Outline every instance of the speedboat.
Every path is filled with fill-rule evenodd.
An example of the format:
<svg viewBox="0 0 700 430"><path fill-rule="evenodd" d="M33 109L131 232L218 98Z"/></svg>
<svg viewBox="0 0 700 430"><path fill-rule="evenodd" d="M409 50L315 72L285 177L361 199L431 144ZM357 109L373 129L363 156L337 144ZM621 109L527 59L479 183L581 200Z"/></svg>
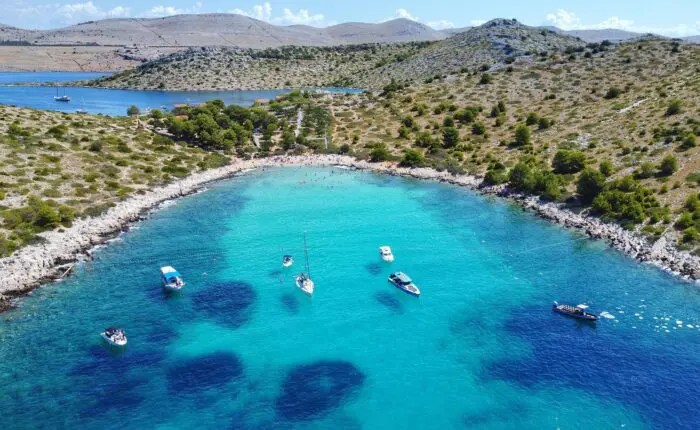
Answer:
<svg viewBox="0 0 700 430"><path fill-rule="evenodd" d="M297 288L298 288L308 295L313 295L315 286L314 283L309 276L302 272L297 276L295 278Z"/></svg>
<svg viewBox="0 0 700 430"><path fill-rule="evenodd" d="M390 247L388 246L381 246L379 247L381 259L387 262L393 262L394 260L394 256Z"/></svg>
<svg viewBox="0 0 700 430"><path fill-rule="evenodd" d="M292 256L290 255L284 255L282 260L282 264L284 268L289 267L293 265L294 261Z"/></svg>
<svg viewBox="0 0 700 430"><path fill-rule="evenodd" d="M418 297L421 293L409 276L402 272L395 272L389 276L388 281L401 290L407 293Z"/></svg>
<svg viewBox="0 0 700 430"><path fill-rule="evenodd" d="M584 304L580 304L576 306L561 304L555 301L552 307L553 311L571 317L588 321L597 321L600 316L587 312L588 306Z"/></svg>
<svg viewBox="0 0 700 430"><path fill-rule="evenodd" d="M175 291L179 291L185 284L180 273L176 271L172 266L166 266L161 268L162 279L163 285L166 290Z"/></svg>
<svg viewBox="0 0 700 430"><path fill-rule="evenodd" d="M127 343L127 339L124 332L120 328L108 328L103 332L100 335L103 339L111 345L119 347L124 347Z"/></svg>

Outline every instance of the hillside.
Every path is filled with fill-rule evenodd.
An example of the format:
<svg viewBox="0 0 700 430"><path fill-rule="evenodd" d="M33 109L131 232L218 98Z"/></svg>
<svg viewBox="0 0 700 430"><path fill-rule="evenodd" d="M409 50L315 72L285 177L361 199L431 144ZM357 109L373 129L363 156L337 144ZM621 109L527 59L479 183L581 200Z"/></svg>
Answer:
<svg viewBox="0 0 700 430"><path fill-rule="evenodd" d="M97 86L120 88L159 89L242 89L329 86L349 86L370 89L379 89L394 79L400 82L417 82L432 78L437 74L451 73L464 69L474 70L484 66L489 67L524 56L535 62L536 56L547 55L566 49L582 48L586 44L578 39L531 27L509 20L494 20L441 41L386 45L357 45L338 47L316 48L286 47L281 49L251 50L213 48L192 49L150 62L136 68L89 84Z"/></svg>
<svg viewBox="0 0 700 430"><path fill-rule="evenodd" d="M300 25L292 26L280 26L237 14L197 14L193 15L179 15L149 19L144 18L110 19L91 21L59 29L33 31L0 25L0 40L18 40L40 45L84 45L158 47L223 46L260 49L290 45L317 46L329 46L368 43L392 43L443 39L444 35L422 24L405 19L397 19L381 23L347 23L321 28Z"/></svg>
<svg viewBox="0 0 700 430"><path fill-rule="evenodd" d="M671 40L648 39L610 46L594 45L568 56L554 55L541 62L517 61L507 68L484 74L470 72L454 74L429 83L394 88L384 96L366 95L328 99L324 106L334 114L333 144L362 158L394 159L459 172L464 171L489 178L495 184L509 182L512 188L539 195L546 200L566 201L576 210L584 209L644 232L653 240L663 237L688 249L700 250L700 204L695 197L700 189L700 150L695 136L700 134L700 47L675 43ZM585 186L590 197L582 197L577 188L584 168L590 180Z"/></svg>

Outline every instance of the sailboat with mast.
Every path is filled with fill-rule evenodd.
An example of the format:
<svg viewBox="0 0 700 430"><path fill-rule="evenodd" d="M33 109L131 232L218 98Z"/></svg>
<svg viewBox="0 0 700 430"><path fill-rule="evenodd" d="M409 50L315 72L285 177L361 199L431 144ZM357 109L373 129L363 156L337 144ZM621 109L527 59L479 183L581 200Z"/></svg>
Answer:
<svg viewBox="0 0 700 430"><path fill-rule="evenodd" d="M63 95L59 95L59 90L57 87L56 92L56 96L54 96L54 100L60 102L70 102L71 100L71 98L69 96L65 94L65 88L63 88Z"/></svg>
<svg viewBox="0 0 700 430"><path fill-rule="evenodd" d="M304 234L304 243L305 265L306 272L301 273L295 277L296 286L305 293L311 296L313 294L315 286L311 278L309 262L306 235L306 231Z"/></svg>

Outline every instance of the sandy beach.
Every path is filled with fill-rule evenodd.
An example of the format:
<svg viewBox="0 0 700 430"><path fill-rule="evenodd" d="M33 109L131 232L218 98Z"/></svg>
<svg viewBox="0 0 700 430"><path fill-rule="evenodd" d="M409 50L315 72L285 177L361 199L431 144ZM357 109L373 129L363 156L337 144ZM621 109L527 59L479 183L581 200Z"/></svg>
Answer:
<svg viewBox="0 0 700 430"><path fill-rule="evenodd" d="M323 166L336 165L426 180L434 180L467 187L488 194L493 194L514 200L524 208L532 211L541 217L569 228L577 228L593 238L606 240L613 246L633 258L655 265L664 270L691 281L700 280L700 259L678 249L663 238L652 245L642 237L615 224L603 222L598 218L570 211L555 203L541 201L536 197L513 193L504 187L483 187L481 178L468 175L454 175L428 168L401 168L392 163L372 163L340 155L311 155L307 156L276 156L262 159L236 160L229 166L197 173L181 180L130 198L118 204L99 217L80 219L75 221L72 227L41 233L42 243L22 248L9 257L0 259L0 271L3 281L0 287L0 310L12 306L12 300L23 295L44 283L50 282L66 275L75 262L89 257L92 248L107 241L136 221L141 219L162 203L197 191L210 182L242 174L253 169L294 165L313 166Z"/></svg>

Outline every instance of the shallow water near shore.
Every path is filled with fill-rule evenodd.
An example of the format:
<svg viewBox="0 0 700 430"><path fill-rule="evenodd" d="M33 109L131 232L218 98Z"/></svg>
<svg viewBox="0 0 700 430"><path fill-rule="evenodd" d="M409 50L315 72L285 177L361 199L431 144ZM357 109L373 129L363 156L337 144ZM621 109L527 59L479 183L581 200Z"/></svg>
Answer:
<svg viewBox="0 0 700 430"><path fill-rule="evenodd" d="M601 243L549 224L509 204L458 187L344 169L288 167L262 170L211 185L208 191L177 201L97 252L95 260L78 266L75 276L40 289L21 301L21 307L0 315L0 403L5 428L185 428L198 427L249 428L672 428L700 428L700 412L696 406L700 393L700 294L697 287L627 258ZM610 314L595 325L582 324L550 312L552 299L569 303L588 302L594 311ZM317 293L309 299L294 287L292 276L302 269L304 231L308 234L309 256ZM166 296L159 285L159 266L173 264L188 282L181 294ZM402 270L412 276L424 294L418 299L403 294L385 281L391 270ZM125 328L130 342L121 353L105 347L97 334L110 324ZM390 265L379 260L378 245L391 245L397 260ZM294 254L296 262L290 270L281 267L282 253Z"/></svg>

